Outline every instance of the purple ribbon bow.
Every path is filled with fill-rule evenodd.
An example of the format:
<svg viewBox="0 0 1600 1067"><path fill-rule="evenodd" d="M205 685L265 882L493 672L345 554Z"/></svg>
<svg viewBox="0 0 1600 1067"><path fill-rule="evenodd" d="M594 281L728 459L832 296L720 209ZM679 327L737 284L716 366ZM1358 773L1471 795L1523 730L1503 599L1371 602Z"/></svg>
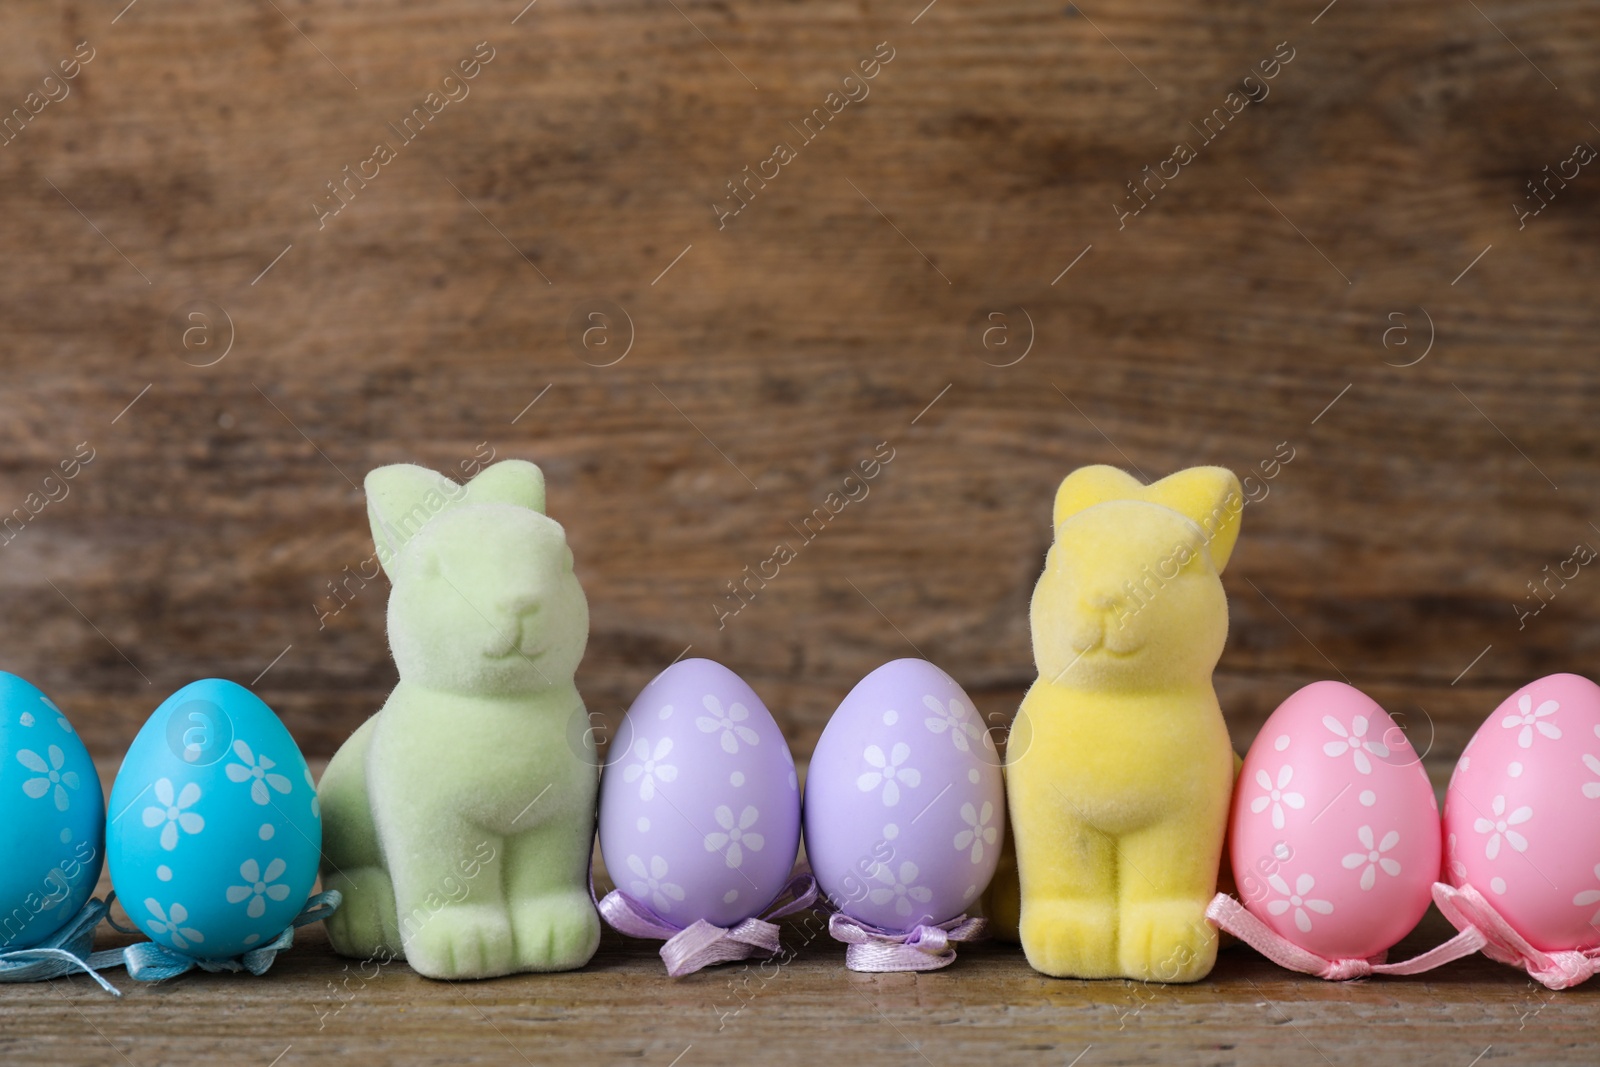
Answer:
<svg viewBox="0 0 1600 1067"><path fill-rule="evenodd" d="M787 883L774 902L761 916L746 919L731 928L723 928L702 919L685 928L674 925L641 902L618 889L607 894L597 905L602 918L614 929L628 936L664 940L660 953L670 977L680 977L715 964L745 959L758 953L773 955L781 951L778 926L772 921L811 906L818 895L814 878L808 873L800 873ZM787 897L793 899L779 905Z"/></svg>
<svg viewBox="0 0 1600 1067"><path fill-rule="evenodd" d="M986 925L985 918L964 915L937 925L919 924L907 933L898 933L872 925L839 911L830 917L829 932L833 938L847 944L846 963L849 969L862 972L928 971L946 967L956 959L954 943L976 941L984 936Z"/></svg>

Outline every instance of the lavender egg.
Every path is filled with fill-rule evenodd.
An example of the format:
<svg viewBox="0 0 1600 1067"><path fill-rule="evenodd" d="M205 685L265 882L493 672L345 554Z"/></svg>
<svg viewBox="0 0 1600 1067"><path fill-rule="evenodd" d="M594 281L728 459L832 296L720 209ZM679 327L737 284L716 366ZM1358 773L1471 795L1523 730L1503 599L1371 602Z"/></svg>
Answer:
<svg viewBox="0 0 1600 1067"><path fill-rule="evenodd" d="M655 677L633 702L608 753L600 785L599 840L606 867L617 887L680 929L701 919L725 928L760 914L774 901L792 873L800 838L800 796L793 758L777 724L752 688L728 668L704 658L675 663Z"/></svg>
<svg viewBox="0 0 1600 1067"><path fill-rule="evenodd" d="M948 674L924 660L906 658L886 663L860 681L837 708L819 739L809 767L804 806L804 830L807 855L822 892L833 905L856 919L895 932L908 932L918 924L937 924L959 917L984 892L996 869L1004 830L1004 792L1000 760L970 698Z"/></svg>

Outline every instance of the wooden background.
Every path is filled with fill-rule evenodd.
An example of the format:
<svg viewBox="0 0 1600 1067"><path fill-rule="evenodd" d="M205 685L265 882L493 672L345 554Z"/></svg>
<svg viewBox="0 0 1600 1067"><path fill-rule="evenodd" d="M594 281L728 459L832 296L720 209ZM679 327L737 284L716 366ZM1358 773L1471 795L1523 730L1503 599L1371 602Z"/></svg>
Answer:
<svg viewBox="0 0 1600 1067"><path fill-rule="evenodd" d="M215 674L256 686L313 757L330 753L392 686L379 580L318 628L330 582L371 554L359 481L372 466L406 459L449 468L487 446L544 465L552 514L568 527L594 618L579 685L593 708L615 718L650 677L684 651L725 661L757 687L802 755L851 684L885 659L921 652L960 679L992 722L1007 721L1032 674L1025 608L1046 547L1052 488L1075 465L1107 461L1154 476L1200 462L1250 470L1287 442L1294 456L1249 509L1228 581L1234 624L1217 683L1241 750L1267 712L1302 683L1343 675L1404 719L1438 774L1506 692L1551 670L1596 673L1600 580L1586 569L1521 628L1526 584L1600 536L1595 519L1600 174L1587 167L1520 229L1514 205L1596 131L1596 4L1293 2L902 2L458 2L11 0L0 13L0 108L17 107L85 39L95 59L0 152L0 513L22 505L52 467L88 441L96 458L0 552L0 666L37 682L67 709L99 758L115 761L153 706L187 680ZM495 51L478 78L321 230L312 205L482 40ZM722 630L713 605L882 441L894 462ZM743 166L754 165L883 41L894 60L722 230L713 207ZM1295 57L1212 144L1192 128L1283 42ZM172 341L168 316L204 298L227 312L212 325L227 357L206 368ZM1181 141L1200 155L1136 217L1126 184ZM608 349L578 345L568 323L600 299L626 309L633 345L616 326Z"/></svg>

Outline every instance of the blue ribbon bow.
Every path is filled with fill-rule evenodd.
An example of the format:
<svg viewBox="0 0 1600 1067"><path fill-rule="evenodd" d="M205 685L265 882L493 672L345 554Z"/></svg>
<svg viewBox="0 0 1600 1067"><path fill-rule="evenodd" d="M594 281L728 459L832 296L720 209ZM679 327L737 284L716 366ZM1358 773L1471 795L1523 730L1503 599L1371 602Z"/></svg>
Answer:
<svg viewBox="0 0 1600 1067"><path fill-rule="evenodd" d="M341 905L342 895L335 889L310 897L301 912L274 940L235 957L220 960L202 959L147 941L116 949L91 952L95 929L103 920L124 933L138 933L110 919L109 909L114 893L105 900L90 899L70 923L41 944L23 949L0 952L0 982L42 981L78 972L90 974L106 991L118 996L122 993L98 973L99 969L125 965L129 977L139 981L164 981L196 968L211 972L248 972L260 976L270 968L278 953L292 946L294 929L327 919Z"/></svg>
<svg viewBox="0 0 1600 1067"><path fill-rule="evenodd" d="M78 972L88 973L108 992L120 997L121 993L97 972L97 968L114 965L111 955L120 958L121 952L91 953L95 929L108 914L109 902L91 898L71 921L45 941L31 947L0 952L0 982L28 982L48 980Z"/></svg>
<svg viewBox="0 0 1600 1067"><path fill-rule="evenodd" d="M296 928L326 919L339 907L342 897L338 890L329 890L309 898L305 906L292 922L273 941L247 951L238 956L219 960L198 958L149 941L137 943L112 952L118 954L130 978L139 981L159 982L175 977L197 967L208 972L247 972L259 976L270 968L277 954L292 945Z"/></svg>

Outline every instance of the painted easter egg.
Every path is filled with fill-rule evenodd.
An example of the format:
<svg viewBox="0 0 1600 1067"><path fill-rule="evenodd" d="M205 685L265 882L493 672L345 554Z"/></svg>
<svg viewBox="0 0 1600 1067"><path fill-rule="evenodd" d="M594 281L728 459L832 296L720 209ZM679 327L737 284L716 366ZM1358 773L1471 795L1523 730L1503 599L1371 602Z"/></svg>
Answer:
<svg viewBox="0 0 1600 1067"><path fill-rule="evenodd" d="M1329 680L1306 685L1280 704L1262 727L1246 757L1235 789L1230 828L1230 857L1245 907L1282 937L1326 959L1368 959L1388 949L1412 930L1427 909L1442 850L1437 804L1419 756L1395 721L1369 697L1345 683Z"/></svg>
<svg viewBox="0 0 1600 1067"><path fill-rule="evenodd" d="M113 887L134 924L158 943L196 958L230 958L277 937L301 911L316 879L321 840L320 808L308 767L292 737L272 710L248 689L223 679L204 679L181 688L158 707L133 739L112 788L106 846Z"/></svg>
<svg viewBox="0 0 1600 1067"><path fill-rule="evenodd" d="M837 708L820 737L808 769L804 808L806 853L822 892L835 907L862 921L900 934L920 924L938 924L962 915L985 890L997 867L1004 829L1004 786L997 750L966 693L949 675L927 661L907 658L882 665L860 681Z"/></svg>
<svg viewBox="0 0 1600 1067"><path fill-rule="evenodd" d="M654 678L632 703L607 754L600 785L599 839L606 868L618 888L674 926L684 928L701 919L725 928L761 913L776 899L791 875L800 839L800 796L793 758L778 726L753 689L728 668L704 658L675 662Z"/></svg>
<svg viewBox="0 0 1600 1067"><path fill-rule="evenodd" d="M58 931L80 911L93 891L102 867L106 807L99 779L85 746L58 707L36 687L14 675L0 671L0 858L0 949L19 949L36 945Z"/></svg>
<svg viewBox="0 0 1600 1067"><path fill-rule="evenodd" d="M1534 947L1549 952L1600 946L1600 685L1575 674L1556 674L1536 680L1511 694L1477 730L1458 761L1446 794L1444 824L1446 839L1445 877L1453 886L1471 885Z"/></svg>

